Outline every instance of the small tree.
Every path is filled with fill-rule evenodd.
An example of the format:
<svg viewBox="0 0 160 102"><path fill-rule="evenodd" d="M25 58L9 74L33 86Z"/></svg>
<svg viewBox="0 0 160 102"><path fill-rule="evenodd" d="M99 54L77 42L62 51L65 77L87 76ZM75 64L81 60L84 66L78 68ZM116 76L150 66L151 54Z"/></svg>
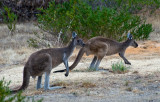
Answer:
<svg viewBox="0 0 160 102"><path fill-rule="evenodd" d="M16 28L17 18L16 13L15 15L12 11L11 13L11 9L6 6L4 8L5 13L4 11L2 14L4 21L7 25L9 30L10 30L9 34L12 35L13 35L13 31L14 32Z"/></svg>

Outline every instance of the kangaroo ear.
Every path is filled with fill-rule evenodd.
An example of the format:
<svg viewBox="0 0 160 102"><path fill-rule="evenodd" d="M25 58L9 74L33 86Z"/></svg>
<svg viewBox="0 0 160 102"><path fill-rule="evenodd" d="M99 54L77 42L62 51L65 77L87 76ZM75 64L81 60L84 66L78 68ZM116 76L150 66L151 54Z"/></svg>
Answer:
<svg viewBox="0 0 160 102"><path fill-rule="evenodd" d="M73 32L72 34L72 38L78 37L77 36L76 32Z"/></svg>
<svg viewBox="0 0 160 102"><path fill-rule="evenodd" d="M132 39L132 35L129 33L128 32L127 37L128 39Z"/></svg>

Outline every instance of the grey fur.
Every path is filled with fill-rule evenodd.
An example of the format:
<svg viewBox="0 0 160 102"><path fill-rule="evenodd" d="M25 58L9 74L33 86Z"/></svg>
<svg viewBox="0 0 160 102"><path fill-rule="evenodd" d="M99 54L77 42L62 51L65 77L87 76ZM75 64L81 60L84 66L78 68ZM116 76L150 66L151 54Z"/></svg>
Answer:
<svg viewBox="0 0 160 102"><path fill-rule="evenodd" d="M45 72L45 78L44 89L47 90L60 88L62 87L50 87L49 84L49 76L52 69L56 67L63 62L64 63L67 70L67 73L66 71L65 76L67 76L69 75L68 60L71 55L73 52L74 48L78 45L83 46L85 45L82 40L77 37L77 35L73 34L72 39L72 40L68 46L63 48L55 48L43 49L32 54L31 55L28 60L24 67L23 76L23 81L22 85L19 89L10 91L13 93L18 91L23 90L27 88L29 84L30 77L31 75L34 79L37 75L38 76L37 85L37 89L42 88L41 82L42 78L42 76Z"/></svg>

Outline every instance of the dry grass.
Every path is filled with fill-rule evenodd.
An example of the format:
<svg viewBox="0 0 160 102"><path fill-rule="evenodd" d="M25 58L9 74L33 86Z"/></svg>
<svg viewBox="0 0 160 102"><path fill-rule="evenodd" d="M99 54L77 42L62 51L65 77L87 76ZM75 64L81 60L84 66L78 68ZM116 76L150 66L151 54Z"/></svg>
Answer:
<svg viewBox="0 0 160 102"><path fill-rule="evenodd" d="M87 88L91 88L96 87L96 84L93 83L88 81L84 81L81 85L81 87Z"/></svg>
<svg viewBox="0 0 160 102"><path fill-rule="evenodd" d="M132 91L132 89L133 88L130 87L126 88L126 91Z"/></svg>
<svg viewBox="0 0 160 102"><path fill-rule="evenodd" d="M3 50L1 51L0 56L0 64L11 65L15 65L24 64L24 62L26 62L31 53L33 53L34 50L32 49L33 50L29 49L23 48L16 50L9 48L11 49Z"/></svg>
<svg viewBox="0 0 160 102"><path fill-rule="evenodd" d="M137 71L135 71L131 73L135 74L138 74L140 72Z"/></svg>
<svg viewBox="0 0 160 102"><path fill-rule="evenodd" d="M13 35L14 36L9 35L8 33L9 31L6 25L2 24L4 25L0 25L0 50L6 49L10 48L15 49L23 47L28 47L27 40L30 38L36 37L34 35L35 30L37 32L39 31L38 27L34 26L34 24L30 23L26 23L24 24L17 24L16 26L16 30Z"/></svg>
<svg viewBox="0 0 160 102"><path fill-rule="evenodd" d="M28 46L30 45L26 42L31 38L34 38L38 40L39 42L44 43L48 43L48 41L46 40L42 40L35 35L35 33L40 34L38 35L43 35L43 34L48 37L45 38L52 38L49 34L44 32L37 27L34 22L28 22L30 23L25 23L17 24L16 26L16 30L13 35L14 36L9 35L9 30L6 25L2 24L0 24L0 52L1 50L0 57L0 68L6 66L11 65L15 65L24 64L27 60L31 53L32 53L42 48L43 46L39 48L35 49ZM54 39L50 44L52 48L53 47L54 41Z"/></svg>
<svg viewBox="0 0 160 102"><path fill-rule="evenodd" d="M9 31L6 25L2 24L0 26L0 50L3 50L11 48L14 49L18 49L22 47L24 47L28 48L29 44L26 42L30 39L36 39L38 42L39 48L46 47L49 43L50 47L54 47L58 45L62 45L62 44L55 42L57 41L56 37L46 32L45 32L38 28L34 22L28 22L30 23L25 23L17 24L16 26L16 30L13 34L13 36L9 35Z"/></svg>
<svg viewBox="0 0 160 102"><path fill-rule="evenodd" d="M61 86L66 87L70 85L69 83L62 81L59 81L55 82L56 83L52 86Z"/></svg>

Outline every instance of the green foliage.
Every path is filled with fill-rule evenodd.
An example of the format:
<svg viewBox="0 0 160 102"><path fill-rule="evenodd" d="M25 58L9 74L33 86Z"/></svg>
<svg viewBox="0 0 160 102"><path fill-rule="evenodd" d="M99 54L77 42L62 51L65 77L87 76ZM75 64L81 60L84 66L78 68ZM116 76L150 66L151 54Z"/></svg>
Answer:
<svg viewBox="0 0 160 102"><path fill-rule="evenodd" d="M36 39L32 38L31 38L27 40L27 42L29 46L29 47L38 48L38 43Z"/></svg>
<svg viewBox="0 0 160 102"><path fill-rule="evenodd" d="M10 30L11 36L12 34L15 30L16 29L17 15L10 11L12 10L6 6L4 8L5 13L4 11L2 14L3 18L5 23L7 24L8 28Z"/></svg>
<svg viewBox="0 0 160 102"><path fill-rule="evenodd" d="M160 0L86 0L88 1L87 3L93 6L91 7L93 8L97 8L99 6L103 7L107 7L112 8L119 11L123 10L124 12L124 10L129 12L132 13L136 13L143 9L150 10L148 11L153 11L160 7Z"/></svg>
<svg viewBox="0 0 160 102"><path fill-rule="evenodd" d="M122 64L122 60L121 62L113 63L112 66L112 71L115 73L124 73L128 71L129 67L125 66L123 62Z"/></svg>
<svg viewBox="0 0 160 102"><path fill-rule="evenodd" d="M118 2L119 6L117 7L121 8L119 7L124 8L129 11L133 13L141 10L144 8L146 8L154 10L160 7L160 1L158 0L115 0Z"/></svg>
<svg viewBox="0 0 160 102"><path fill-rule="evenodd" d="M0 79L0 102L28 102L29 100L30 99L27 100L25 96L22 96L22 92L18 92L17 94L13 95L11 95L10 90L8 86L9 86L10 82L8 82L4 81L4 77L1 81ZM33 97L32 99L32 102L42 102L42 99L35 101Z"/></svg>
<svg viewBox="0 0 160 102"><path fill-rule="evenodd" d="M10 89L9 91L8 84L9 86L10 82L5 82L3 78L1 81L0 79L0 102L9 101L11 101L15 99L15 97L12 97L8 99L6 99L6 95L7 97L10 93Z"/></svg>
<svg viewBox="0 0 160 102"><path fill-rule="evenodd" d="M119 11L115 9L102 6L97 6L97 7L93 9L92 5L88 5L90 4L81 0L70 0L70 2L64 2L66 3L56 5L54 2L50 2L49 7L46 9L40 8L39 10L43 13L38 15L38 17L39 27L47 31L52 32L58 32L62 31L63 35L62 38L67 38L67 34L73 31L75 31L82 37L89 38L97 36L102 36L118 40L122 40L126 38L126 34L129 30L135 37L133 38L140 39L146 39L148 38L151 31L153 31L152 29L152 25L150 24L146 24L144 19L143 21L139 16L137 16L133 15L125 10L124 9ZM116 2L120 2L121 5L121 2L117 0Z"/></svg>
<svg viewBox="0 0 160 102"><path fill-rule="evenodd" d="M142 24L140 25L136 28L133 30L133 32L135 36L134 35L135 38L133 39L145 39L149 37L150 32L154 31L153 30L152 25L150 24Z"/></svg>

